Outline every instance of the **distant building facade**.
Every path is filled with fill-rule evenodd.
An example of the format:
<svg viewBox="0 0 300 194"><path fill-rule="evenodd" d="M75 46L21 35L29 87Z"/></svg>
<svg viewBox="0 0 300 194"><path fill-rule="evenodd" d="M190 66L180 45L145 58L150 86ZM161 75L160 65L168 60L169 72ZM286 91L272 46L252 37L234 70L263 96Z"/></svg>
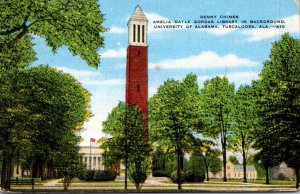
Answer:
<svg viewBox="0 0 300 194"><path fill-rule="evenodd" d="M272 178L275 179L280 179L295 180L295 171L291 168L289 168L286 164L286 162L285 164L284 162L279 165L275 167L274 166Z"/></svg>
<svg viewBox="0 0 300 194"><path fill-rule="evenodd" d="M96 145L94 146L80 146L80 149L79 153L83 154L82 155L83 162L86 167L87 170L104 170L105 168L103 164L103 151L98 147L100 146Z"/></svg>
<svg viewBox="0 0 300 194"><path fill-rule="evenodd" d="M243 167L242 165L233 165L229 160L226 165L226 173L227 179L243 179L244 176ZM246 170L246 175L247 179L252 180L257 179L257 172L254 166L255 165L247 165ZM221 179L223 178L223 168L222 170L216 173L209 172L209 176L210 178Z"/></svg>

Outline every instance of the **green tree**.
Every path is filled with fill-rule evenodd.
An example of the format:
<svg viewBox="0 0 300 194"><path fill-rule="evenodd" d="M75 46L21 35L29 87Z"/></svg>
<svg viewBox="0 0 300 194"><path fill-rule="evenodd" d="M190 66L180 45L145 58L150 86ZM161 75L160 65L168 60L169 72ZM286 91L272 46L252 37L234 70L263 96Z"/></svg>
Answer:
<svg viewBox="0 0 300 194"><path fill-rule="evenodd" d="M47 0L43 1L33 0L26 0L22 1L12 0L10 1L2 1L0 7L0 53L3 54L11 53L13 49L18 49L24 54L31 52L32 44L27 41L27 44L21 44L21 46L26 46L25 51L22 51L22 47L15 47L16 44L35 35L45 38L47 45L51 47L54 52L61 46L66 45L74 55L78 55L88 63L91 67L98 67L99 61L98 49L103 46L103 37L99 34L107 30L101 25L103 21L103 16L99 10L99 6L96 0L92 0L87 2L72 0L53 1ZM10 58L5 57L7 61Z"/></svg>
<svg viewBox="0 0 300 194"><path fill-rule="evenodd" d="M206 180L209 181L209 172L217 173L217 172L221 171L222 163L219 157L221 154L221 152L217 149L212 148L217 145L213 141L205 139L204 139L199 140L198 138L198 143L195 143L199 146L195 146L194 155L200 155L203 160L203 165L205 168L205 170Z"/></svg>
<svg viewBox="0 0 300 194"><path fill-rule="evenodd" d="M199 103L197 103L199 93L198 89L197 78L194 74L188 74L182 82L171 80L166 81L163 86L158 89L158 93L151 98L149 102L150 112L149 112L150 138L151 139L161 145L174 149L177 155L177 174L181 175L180 171L183 169L183 161L184 151L190 150L191 141L194 137L193 136L191 127L193 126L197 119L198 107ZM181 176L178 176L178 189L182 189Z"/></svg>
<svg viewBox="0 0 300 194"><path fill-rule="evenodd" d="M14 74L17 72L13 72L21 68L27 67L31 62L35 61L35 52L33 51L33 47L32 38L30 35L26 35L23 39L19 41L15 44L9 47L6 45L0 46L0 75L1 85L4 84L4 81L9 81L11 77L5 77L5 75L10 74ZM3 42L5 38L0 35L0 42Z"/></svg>
<svg viewBox="0 0 300 194"><path fill-rule="evenodd" d="M53 68L39 66L20 71L14 80L13 92L15 97L12 99L8 99L9 105L2 109L1 115L0 126L1 131L0 135L2 140L1 143L5 149L2 149L6 156L3 158L2 169L1 186L6 189L10 188L10 176L14 154L17 148L21 148L27 156L33 162L35 158L47 159L55 150L65 147L64 138L73 137L75 132L80 131L82 125L91 115L89 108L90 94L81 85L77 80L68 74L63 73Z"/></svg>
<svg viewBox="0 0 300 194"><path fill-rule="evenodd" d="M287 34L284 34L281 40L273 43L270 55L270 61L265 62L259 81L262 89L261 96L261 104L266 104L262 110L265 114L263 118L263 125L265 128L265 136L273 139L274 144L272 146L277 148L277 152L281 153L282 158L290 167L294 168L296 175L296 187L299 188L300 150L299 152L300 142L299 143L300 135L299 123L300 119L300 70L299 66L300 56L300 42L294 39Z"/></svg>
<svg viewBox="0 0 300 194"><path fill-rule="evenodd" d="M137 189L140 189L142 184L145 180L141 178L144 174L146 166L148 168L147 160L150 154L150 144L144 139L145 127L144 118L138 106L132 105L127 105L123 103L119 103L112 111L108 116L107 120L103 122L103 132L107 134L109 137L105 139L103 144L101 146L105 151L105 159L107 163L112 163L122 159L125 161L125 189L127 189L127 169L129 168L131 172L131 180L136 181L135 184ZM136 175L138 177L133 177Z"/></svg>
<svg viewBox="0 0 300 194"><path fill-rule="evenodd" d="M16 83L18 83L18 74L10 74L4 76L8 78L6 79L4 85L1 85L1 93L2 93L0 98L1 102L0 111L1 115L0 120L0 141L2 150L2 166L1 183L1 187L5 189L10 189L10 181L11 171L13 164L12 160L15 152L24 135L23 128L24 130L24 121L28 112L29 112L25 105L21 94L20 89ZM15 83L15 85L9 84L11 83ZM9 78L6 76L12 76Z"/></svg>
<svg viewBox="0 0 300 194"><path fill-rule="evenodd" d="M44 164L50 159L52 150L58 150L60 146L64 147L64 143L60 143L66 135L72 137L74 132L80 131L83 124L91 115L90 108L90 95L88 91L82 87L78 81L68 74L63 73L52 68L39 66L41 67L27 69L25 75L27 78L24 90L27 92L23 95L27 97L26 106L29 107L31 117L29 117L28 121L31 132L28 138L31 143L28 152L33 156L33 165L37 168L33 168L33 175L44 178L43 169ZM41 174L37 174L38 171Z"/></svg>
<svg viewBox="0 0 300 194"><path fill-rule="evenodd" d="M221 171L221 167L222 165L221 161L219 157L221 154L221 152L219 150L208 147L207 149L203 149L201 154L203 158L206 171L206 180L209 181L209 171L214 172L212 173L216 173L220 171Z"/></svg>
<svg viewBox="0 0 300 194"><path fill-rule="evenodd" d="M269 118L269 114L267 110L272 102L271 98L267 96L264 83L260 80L252 82L252 86L254 90L256 98L256 103L258 118L259 118L258 122L258 126L253 133L254 139L253 147L258 151L253 158L255 162L265 170L266 184L270 184L269 175L269 169L280 163L282 159L282 152L279 146L278 138L277 138L279 134L273 129L274 120Z"/></svg>
<svg viewBox="0 0 300 194"><path fill-rule="evenodd" d="M15 151L21 149L21 145L30 143L34 145L33 143L27 140L30 135L31 126L38 126L34 122L42 119L41 114L34 114L36 118L27 118L31 115L31 107L27 107L25 103L31 96L25 96L26 91L22 90L22 82L26 83L26 79L18 74L35 59L35 53L33 47L32 39L36 36L44 37L48 46L50 46L54 52L61 46L66 45L74 55L78 55L83 59L91 66L98 67L100 60L97 50L103 46L103 38L100 33L107 31L102 25L103 20L103 16L99 10L99 6L96 0L85 2L73 0L55 1L43 1L31 0L19 1L13 0L11 1L3 1L0 5L0 88L1 95L0 100L1 105L0 110L0 133L1 147L5 153L2 164L3 168L1 180L1 187L10 188L10 169L12 165L12 159ZM44 147L43 155L49 150L48 146ZM65 123L75 122L75 120L71 120ZM40 104L40 110L44 104ZM79 110L77 117L81 114ZM78 123L78 130L80 127L80 123ZM30 145L25 147L29 149ZM23 122L29 120L31 122ZM24 157L30 158L28 155ZM28 94L33 96L33 93ZM62 120L59 122L66 122Z"/></svg>
<svg viewBox="0 0 300 194"><path fill-rule="evenodd" d="M135 185L137 190L141 190L142 187L144 182L145 182L149 173L149 160L146 159L148 158L138 157L137 160L130 162L128 173L130 179L134 184Z"/></svg>
<svg viewBox="0 0 300 194"><path fill-rule="evenodd" d="M239 161L236 156L232 155L230 155L228 159L231 163L235 165L239 165L240 164Z"/></svg>
<svg viewBox="0 0 300 194"><path fill-rule="evenodd" d="M176 156L174 153L174 149L169 148L160 146L153 149L155 150L152 153L152 175L155 176L161 176L170 177L171 173L175 170L176 170Z"/></svg>
<svg viewBox="0 0 300 194"><path fill-rule="evenodd" d="M226 158L227 148L228 144L227 139L232 129L233 121L234 123L233 116L233 109L234 89L234 85L229 83L228 79L225 77L216 77L210 80L209 80L204 83L204 87L201 91L200 95L202 116L201 117L203 125L205 129L205 134L206 134L215 138L219 138L221 142L222 149L223 165L223 180L227 182L226 173Z"/></svg>
<svg viewBox="0 0 300 194"><path fill-rule="evenodd" d="M70 137L66 139L64 147L61 147L60 150L55 150L53 158L55 167L62 178L63 186L65 191L67 190L72 180L76 177L78 177L83 170L83 162L80 154L79 153L79 147L75 144L78 144L80 137L74 135L74 136L70 138Z"/></svg>
<svg viewBox="0 0 300 194"><path fill-rule="evenodd" d="M261 161L257 160L256 159L257 156L255 154L251 154L250 156L249 154L248 161L247 163L251 165L255 165L254 166L257 172L257 179L265 179L266 175L266 173L263 166L259 163Z"/></svg>
<svg viewBox="0 0 300 194"><path fill-rule="evenodd" d="M159 146L157 146L155 150L152 153L152 170L153 172L157 171L166 172L166 163L167 161L170 157L170 148Z"/></svg>
<svg viewBox="0 0 300 194"><path fill-rule="evenodd" d="M234 120L235 118L234 126L232 131L233 133L229 140L230 142L230 149L236 152L241 153L242 157L243 173L244 171L243 178L243 182L247 182L246 169L249 152L251 148L253 141L253 131L257 128L258 124L258 117L256 109L256 103L255 105L256 99L253 89L249 86L240 86L235 95L234 106Z"/></svg>
<svg viewBox="0 0 300 194"><path fill-rule="evenodd" d="M222 159L221 161L220 157L212 157L212 160L209 168L211 172L215 174L221 171L222 169Z"/></svg>

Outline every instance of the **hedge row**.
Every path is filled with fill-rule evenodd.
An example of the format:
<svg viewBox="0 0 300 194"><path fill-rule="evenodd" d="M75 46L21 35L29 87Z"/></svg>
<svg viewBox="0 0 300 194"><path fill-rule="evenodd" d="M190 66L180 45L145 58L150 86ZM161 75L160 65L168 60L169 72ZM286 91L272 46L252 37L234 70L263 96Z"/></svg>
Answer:
<svg viewBox="0 0 300 194"><path fill-rule="evenodd" d="M169 173L165 171L153 171L152 174L153 177L169 177L170 179L170 173Z"/></svg>
<svg viewBox="0 0 300 194"><path fill-rule="evenodd" d="M112 181L116 179L117 173L115 171L107 170L87 170L86 172L85 170L79 178L80 180L87 181Z"/></svg>
<svg viewBox="0 0 300 194"><path fill-rule="evenodd" d="M205 173L201 171L195 171L187 170L186 172L182 171L181 172L181 182L203 182L205 178ZM172 182L177 183L178 181L177 170L171 173L171 178Z"/></svg>

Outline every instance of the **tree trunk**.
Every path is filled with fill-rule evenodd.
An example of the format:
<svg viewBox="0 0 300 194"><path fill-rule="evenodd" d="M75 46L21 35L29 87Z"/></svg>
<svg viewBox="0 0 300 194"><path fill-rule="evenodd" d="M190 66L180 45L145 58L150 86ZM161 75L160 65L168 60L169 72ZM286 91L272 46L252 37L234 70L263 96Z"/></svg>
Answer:
<svg viewBox="0 0 300 194"><path fill-rule="evenodd" d="M165 171L165 168L166 164L165 166L166 162L166 155L164 155L163 158L162 170Z"/></svg>
<svg viewBox="0 0 300 194"><path fill-rule="evenodd" d="M1 176L1 188L5 189L4 188L5 183L6 179L5 181L6 177L6 172L7 164L5 159L5 155L3 155L2 165Z"/></svg>
<svg viewBox="0 0 300 194"><path fill-rule="evenodd" d="M245 140L243 136L242 138L242 150L243 164L243 170L244 174L243 178L243 182L247 182L246 166L247 164L246 158L245 147Z"/></svg>
<svg viewBox="0 0 300 194"><path fill-rule="evenodd" d="M183 163L184 157L181 151L180 152L180 168L182 172L183 170Z"/></svg>
<svg viewBox="0 0 300 194"><path fill-rule="evenodd" d="M179 149L177 149L177 169L178 183L178 189L180 190L182 189L181 176L181 150Z"/></svg>
<svg viewBox="0 0 300 194"><path fill-rule="evenodd" d="M67 180L63 180L63 183L64 191L67 191L69 186L69 182Z"/></svg>
<svg viewBox="0 0 300 194"><path fill-rule="evenodd" d="M140 188L140 183L136 183L135 186L136 186L136 190L138 190L139 192Z"/></svg>
<svg viewBox="0 0 300 194"><path fill-rule="evenodd" d="M295 169L296 181L296 189L299 189L299 183L300 174L299 170L300 172L299 168L297 168Z"/></svg>
<svg viewBox="0 0 300 194"><path fill-rule="evenodd" d="M50 173L50 167L48 163L47 165L47 179L52 179L50 178L51 174L50 176L51 171Z"/></svg>
<svg viewBox="0 0 300 194"><path fill-rule="evenodd" d="M227 181L226 170L226 160L227 162L226 155L226 141L224 138L224 143L222 143L222 149L223 163L223 181L226 182Z"/></svg>
<svg viewBox="0 0 300 194"><path fill-rule="evenodd" d="M265 167L266 175L266 184L270 184L269 177L269 170L268 172L269 168L270 167Z"/></svg>
<svg viewBox="0 0 300 194"><path fill-rule="evenodd" d="M38 169L39 175L37 176L41 178L41 180L45 180L44 177L45 179L44 174L44 164L42 164L41 160L39 163L39 171Z"/></svg>
<svg viewBox="0 0 300 194"><path fill-rule="evenodd" d="M206 180L209 181L209 167L206 165L205 164L206 170Z"/></svg>
<svg viewBox="0 0 300 194"><path fill-rule="evenodd" d="M31 171L31 175L33 178L37 178L38 176L38 163L36 158L34 157L33 156L31 167L32 167Z"/></svg>
<svg viewBox="0 0 300 194"><path fill-rule="evenodd" d="M2 167L1 184L1 188L6 189L4 190L10 189L10 181L12 169L12 154L6 151L3 151L3 160Z"/></svg>
<svg viewBox="0 0 300 194"><path fill-rule="evenodd" d="M128 154L126 149L126 153L125 156L126 154L125 159L125 189L127 189L127 184L128 170Z"/></svg>

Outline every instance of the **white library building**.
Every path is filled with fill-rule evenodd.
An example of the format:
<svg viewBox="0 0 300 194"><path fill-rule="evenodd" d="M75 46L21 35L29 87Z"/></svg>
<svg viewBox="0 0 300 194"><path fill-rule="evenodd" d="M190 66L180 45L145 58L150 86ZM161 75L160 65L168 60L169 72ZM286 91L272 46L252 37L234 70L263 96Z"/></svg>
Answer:
<svg viewBox="0 0 300 194"><path fill-rule="evenodd" d="M95 144L97 145L87 146L80 146L80 151L78 151L82 154L83 160L83 162L86 167L87 170L104 170L105 168L103 164L103 157L101 149L100 150L99 145Z"/></svg>

